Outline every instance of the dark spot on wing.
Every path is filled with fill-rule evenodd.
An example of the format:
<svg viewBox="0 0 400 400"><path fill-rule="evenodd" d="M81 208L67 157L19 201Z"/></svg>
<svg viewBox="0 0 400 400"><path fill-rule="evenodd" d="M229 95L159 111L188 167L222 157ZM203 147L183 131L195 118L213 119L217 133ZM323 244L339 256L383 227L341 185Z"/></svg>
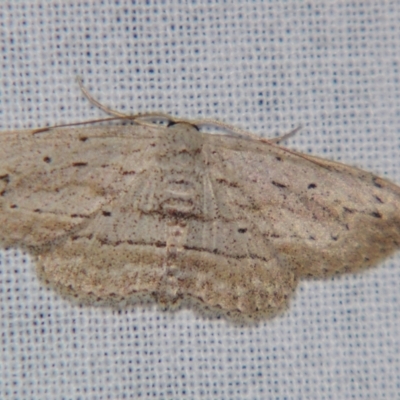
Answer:
<svg viewBox="0 0 400 400"><path fill-rule="evenodd" d="M43 158L43 161L46 163L51 163L52 161L52 159L48 156L47 156Z"/></svg>
<svg viewBox="0 0 400 400"><path fill-rule="evenodd" d="M280 156L276 156L276 160L278 161L282 161L282 158Z"/></svg>
<svg viewBox="0 0 400 400"><path fill-rule="evenodd" d="M13 209L15 209L19 207L15 204L13 204L9 207Z"/></svg>
<svg viewBox="0 0 400 400"><path fill-rule="evenodd" d="M378 196L374 196L377 201L382 204L384 203Z"/></svg>
<svg viewBox="0 0 400 400"><path fill-rule="evenodd" d="M378 219L382 218L382 215L378 212L372 212L370 215L376 218L380 218Z"/></svg>
<svg viewBox="0 0 400 400"><path fill-rule="evenodd" d="M282 188L287 188L287 186L281 183L275 181L271 181L272 184L277 187Z"/></svg>
<svg viewBox="0 0 400 400"><path fill-rule="evenodd" d="M314 183L310 183L308 186L308 189L313 189L317 187L318 186Z"/></svg>
<svg viewBox="0 0 400 400"><path fill-rule="evenodd" d="M343 207L343 210L346 212L351 214L355 212L355 210L347 208L348 207Z"/></svg>
<svg viewBox="0 0 400 400"><path fill-rule="evenodd" d="M379 188L380 188L384 187L379 183L378 184L377 179L380 179L377 177L373 177L372 181L375 186Z"/></svg>
<svg viewBox="0 0 400 400"><path fill-rule="evenodd" d="M83 167L88 165L88 163L84 162L76 162L72 164L72 166L77 167Z"/></svg>
<svg viewBox="0 0 400 400"><path fill-rule="evenodd" d="M89 240L92 240L93 236L93 234L88 234L90 235L84 236L77 235L71 236L71 240L73 241L83 238L85 238Z"/></svg>
<svg viewBox="0 0 400 400"><path fill-rule="evenodd" d="M238 187L238 184L236 182L232 182L228 181L225 179L221 178L217 178L216 181L220 184L225 185L231 187Z"/></svg>
<svg viewBox="0 0 400 400"><path fill-rule="evenodd" d="M247 232L247 228L239 228L238 231L239 233L243 233Z"/></svg>
<svg viewBox="0 0 400 400"><path fill-rule="evenodd" d="M82 137L78 139L83 142L84 142L88 140L88 138L86 137Z"/></svg>
<svg viewBox="0 0 400 400"><path fill-rule="evenodd" d="M10 182L10 178L9 174L5 174L5 175L0 176L0 180L4 181L4 182L8 183Z"/></svg>
<svg viewBox="0 0 400 400"><path fill-rule="evenodd" d="M107 217L111 216L111 212L107 211L103 211L102 213L104 217L105 216Z"/></svg>

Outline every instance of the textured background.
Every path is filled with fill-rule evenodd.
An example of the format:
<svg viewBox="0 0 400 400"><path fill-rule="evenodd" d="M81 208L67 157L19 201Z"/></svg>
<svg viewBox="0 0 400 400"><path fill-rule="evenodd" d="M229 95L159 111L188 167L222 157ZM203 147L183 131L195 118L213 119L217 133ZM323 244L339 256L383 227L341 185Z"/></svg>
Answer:
<svg viewBox="0 0 400 400"><path fill-rule="evenodd" d="M84 99L74 79L79 74L97 99L108 106L125 112L162 111L189 118L209 117L223 120L268 138L302 124L304 129L285 145L291 148L362 167L400 183L400 2L392 1L308 1L123 1L1 1L0 6L0 50L1 54L0 129L16 129L87 120L104 116ZM310 399L400 399L400 258L399 253L369 272L322 281L302 282L286 314L255 327L236 327L224 321L209 321L188 310L172 313L138 307L121 311L75 306L41 285L27 256L13 249L0 253L0 398L5 399Z"/></svg>

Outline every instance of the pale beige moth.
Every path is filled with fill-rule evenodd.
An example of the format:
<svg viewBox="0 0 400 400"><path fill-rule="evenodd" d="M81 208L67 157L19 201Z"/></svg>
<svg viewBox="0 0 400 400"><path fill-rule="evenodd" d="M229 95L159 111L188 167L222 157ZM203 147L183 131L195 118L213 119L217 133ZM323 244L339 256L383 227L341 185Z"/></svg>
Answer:
<svg viewBox="0 0 400 400"><path fill-rule="evenodd" d="M274 315L285 308L300 279L310 277L324 278L336 274L361 270L377 263L400 246L400 188L391 182L359 169L281 147L274 142L248 135L202 133L197 128L198 123L170 118L170 127L153 124L143 117L133 116L131 124L114 122L98 126L58 127L41 131L24 130L0 133L0 246L23 248L34 257L40 278L60 292L84 302L117 305L152 300L167 308L180 304L193 306L235 319L259 319ZM106 109L117 116L126 117Z"/></svg>

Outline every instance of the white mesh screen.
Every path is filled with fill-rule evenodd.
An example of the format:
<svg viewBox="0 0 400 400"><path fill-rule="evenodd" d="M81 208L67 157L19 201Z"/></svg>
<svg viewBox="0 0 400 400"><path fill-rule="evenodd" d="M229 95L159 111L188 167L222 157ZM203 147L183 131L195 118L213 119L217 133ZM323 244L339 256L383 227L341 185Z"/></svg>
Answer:
<svg viewBox="0 0 400 400"><path fill-rule="evenodd" d="M161 111L188 118L216 118L269 138L302 124L302 131L286 143L288 147L361 167L400 183L400 3L396 1L206 1L21 1L0 2L1 82L0 129L6 130L82 121L105 116L84 99L75 80L77 74L100 102L123 112ZM1 330L0 399L317 399L400 399L400 258L399 253L366 273L301 283L287 313L254 327L237 327L223 320L209 321L187 309L173 314L153 308L132 307L123 311L76 306L50 290L43 288L27 255L12 249L0 253L0 322Z"/></svg>

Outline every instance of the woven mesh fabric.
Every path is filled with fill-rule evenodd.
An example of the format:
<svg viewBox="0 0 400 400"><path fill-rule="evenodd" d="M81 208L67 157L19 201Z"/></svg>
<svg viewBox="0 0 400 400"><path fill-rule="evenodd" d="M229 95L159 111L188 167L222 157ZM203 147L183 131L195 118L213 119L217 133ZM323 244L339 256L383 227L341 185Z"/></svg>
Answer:
<svg viewBox="0 0 400 400"><path fill-rule="evenodd" d="M301 124L304 129L285 144L290 148L355 165L400 183L400 3L396 1L219 1L215 0L181 1L32 1L1 1L0 6L1 79L0 90L0 129L6 130L82 121L104 116L84 99L74 78L79 74L94 96L105 105L123 112L161 111L188 118L216 118L269 138ZM40 284L28 256L15 249L0 252L0 399L296 399L400 399L400 257L398 253L366 273L301 283L287 313L254 327L233 326L224 320L208 320L187 309L172 314L153 308L133 307L122 310L76 306Z"/></svg>

